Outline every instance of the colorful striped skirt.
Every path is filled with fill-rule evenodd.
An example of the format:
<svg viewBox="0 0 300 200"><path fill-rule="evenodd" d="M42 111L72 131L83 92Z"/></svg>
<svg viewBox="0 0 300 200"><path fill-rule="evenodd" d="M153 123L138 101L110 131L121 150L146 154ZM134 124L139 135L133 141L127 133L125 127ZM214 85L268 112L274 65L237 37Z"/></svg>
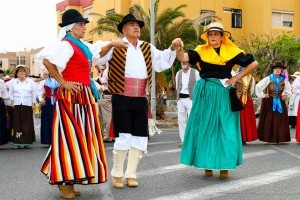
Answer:
<svg viewBox="0 0 300 200"><path fill-rule="evenodd" d="M105 152L103 143L98 115L99 110L89 87L83 85L83 89L78 94L72 94L68 91L60 87L57 94L57 100L55 104L53 116L52 133L52 143L44 161L41 170L48 178L50 184L62 184L66 183L87 184L98 184L107 181L108 177L108 172Z"/></svg>

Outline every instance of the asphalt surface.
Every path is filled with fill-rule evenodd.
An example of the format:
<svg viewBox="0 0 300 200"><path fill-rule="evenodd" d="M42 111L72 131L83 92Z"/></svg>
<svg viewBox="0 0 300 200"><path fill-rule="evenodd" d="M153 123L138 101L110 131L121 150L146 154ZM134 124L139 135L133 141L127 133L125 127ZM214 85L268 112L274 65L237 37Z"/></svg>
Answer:
<svg viewBox="0 0 300 200"><path fill-rule="evenodd" d="M270 145L257 141L249 143L243 149L244 164L233 171L228 172L230 176L228 180L220 180L218 177L218 172L214 172L214 176L206 179L203 175L204 171L193 167L188 167L179 163L180 153L181 149L178 146L179 138L177 129L163 129L163 133L159 135L154 135L149 141L148 152L141 161L138 170L138 180L140 184L138 188L132 188L116 189L111 186L110 174L108 182L98 185L81 186L81 185L75 187L83 193L77 199L94 200L98 199L109 200L185 200L194 199L233 200L300 200L300 145L296 143L294 139L290 143L282 145ZM40 168L48 149L39 143L39 118L36 123L37 142L29 149L14 149L11 143L0 147L0 200L30 200L34 199L41 200L62 199L59 195L57 187L49 184L46 177L40 172ZM112 165L112 151L113 143L105 143L106 153L110 172ZM291 136L293 139L295 130L291 129Z"/></svg>

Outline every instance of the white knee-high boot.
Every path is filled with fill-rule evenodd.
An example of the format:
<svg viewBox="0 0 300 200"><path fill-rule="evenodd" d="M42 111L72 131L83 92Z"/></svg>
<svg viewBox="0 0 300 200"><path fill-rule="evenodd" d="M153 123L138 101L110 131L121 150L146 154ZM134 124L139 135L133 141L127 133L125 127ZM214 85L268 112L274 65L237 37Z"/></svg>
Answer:
<svg viewBox="0 0 300 200"><path fill-rule="evenodd" d="M128 150L114 150L113 153L113 167L111 173L112 176L115 177L123 177L124 175L124 161L125 161Z"/></svg>
<svg viewBox="0 0 300 200"><path fill-rule="evenodd" d="M138 165L142 157L142 151L138 149L131 147L129 150L128 160L127 167L125 174L126 182L127 180L127 185L131 187L136 187L138 186L138 182L136 180L136 173Z"/></svg>
<svg viewBox="0 0 300 200"><path fill-rule="evenodd" d="M114 150L113 153L114 160L113 163L113 167L111 172L112 178L112 183L113 187L118 188L123 188L124 186L122 178L124 174L124 161L125 161L128 150Z"/></svg>

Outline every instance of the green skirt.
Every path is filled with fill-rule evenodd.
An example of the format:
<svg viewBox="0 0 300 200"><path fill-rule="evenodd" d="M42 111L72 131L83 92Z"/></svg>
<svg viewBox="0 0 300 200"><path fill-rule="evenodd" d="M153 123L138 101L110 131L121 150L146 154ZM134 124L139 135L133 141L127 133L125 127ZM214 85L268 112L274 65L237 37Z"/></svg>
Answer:
<svg viewBox="0 0 300 200"><path fill-rule="evenodd" d="M242 164L242 144L240 127L239 112L232 112L230 107L229 88L225 88L218 79L200 79L196 84L194 90L193 102L191 112L187 123L180 161L183 164L194 166L198 168L217 170L234 170L238 166Z"/></svg>

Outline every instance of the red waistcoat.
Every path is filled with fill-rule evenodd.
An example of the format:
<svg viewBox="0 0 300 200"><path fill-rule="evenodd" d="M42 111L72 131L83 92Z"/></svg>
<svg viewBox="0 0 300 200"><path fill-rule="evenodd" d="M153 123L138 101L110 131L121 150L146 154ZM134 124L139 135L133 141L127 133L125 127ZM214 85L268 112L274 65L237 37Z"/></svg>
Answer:
<svg viewBox="0 0 300 200"><path fill-rule="evenodd" d="M71 41L67 39L62 39L65 41L69 42L73 48L74 49L74 53L67 64L65 69L62 71L62 75L65 80L68 81L73 81L82 83L84 85L90 85L90 76L89 63L87 58L81 49L78 47Z"/></svg>

